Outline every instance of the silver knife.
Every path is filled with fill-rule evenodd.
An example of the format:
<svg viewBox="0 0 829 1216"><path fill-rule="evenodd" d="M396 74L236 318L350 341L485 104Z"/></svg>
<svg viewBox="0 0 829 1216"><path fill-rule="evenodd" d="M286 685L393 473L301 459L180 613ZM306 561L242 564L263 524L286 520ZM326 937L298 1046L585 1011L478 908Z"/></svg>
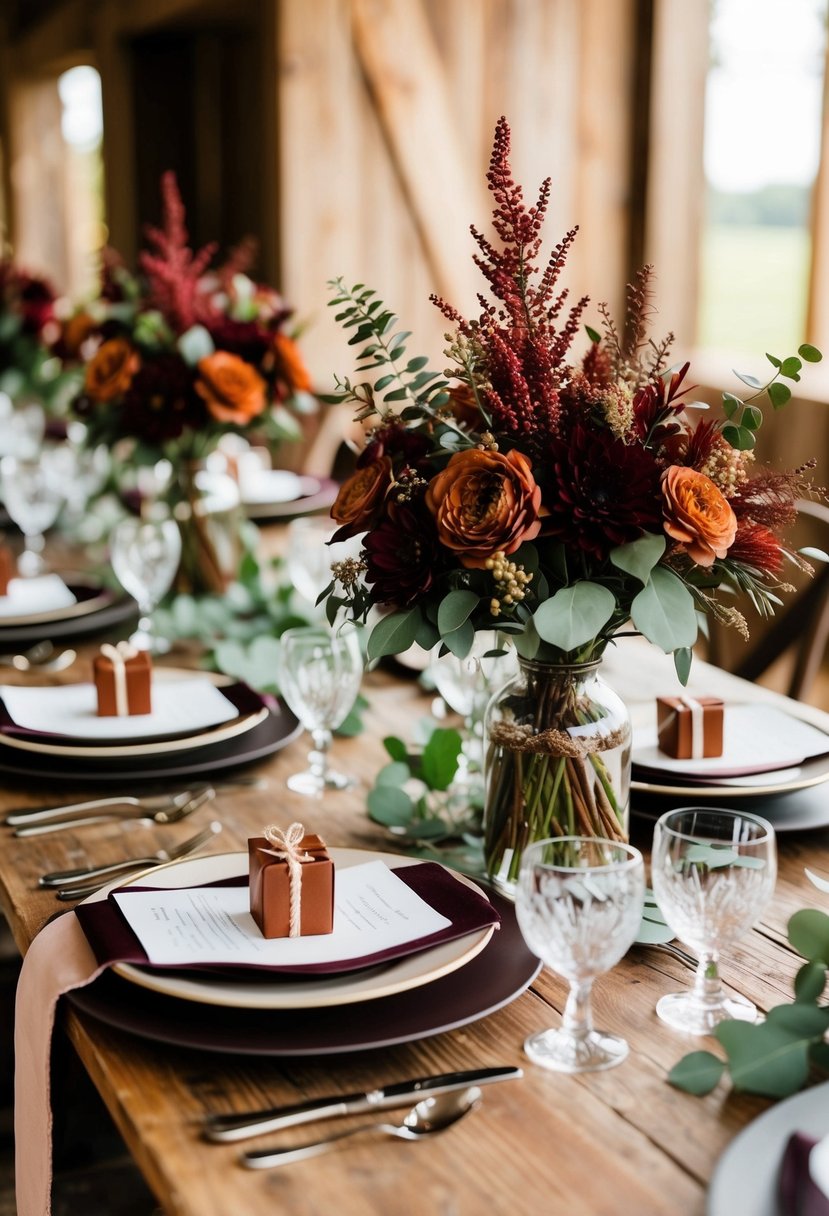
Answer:
<svg viewBox="0 0 829 1216"><path fill-rule="evenodd" d="M290 1106L272 1108L240 1114L214 1114L205 1116L204 1137L212 1142L230 1142L314 1121L348 1114L390 1109L407 1105L414 1099L511 1079L520 1079L523 1075L521 1068L504 1066L453 1072L396 1083L373 1090L338 1096L330 1096Z"/></svg>
<svg viewBox="0 0 829 1216"><path fill-rule="evenodd" d="M86 801L54 806L13 808L0 821L5 826L24 826L87 813L91 816L98 817L111 809L114 816L120 807L128 811L133 808L145 808L148 817L155 811L176 800L174 795L159 794L140 797L126 795L105 797ZM239 778L234 781L216 783L213 787L217 793L243 788L266 788L268 780L259 778ZM187 790L180 793L181 800L185 802L193 791Z"/></svg>

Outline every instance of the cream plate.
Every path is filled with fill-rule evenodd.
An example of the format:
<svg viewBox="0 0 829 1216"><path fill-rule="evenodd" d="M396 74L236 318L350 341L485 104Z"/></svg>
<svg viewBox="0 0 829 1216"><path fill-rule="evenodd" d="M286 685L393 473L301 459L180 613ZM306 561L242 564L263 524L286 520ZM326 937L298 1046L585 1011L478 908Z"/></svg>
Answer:
<svg viewBox="0 0 829 1216"><path fill-rule="evenodd" d="M802 1092L773 1106L749 1124L731 1143L718 1162L710 1185L706 1216L783 1216L777 1197L777 1182L780 1165L788 1139L795 1131L819 1138L829 1134L829 1081Z"/></svg>
<svg viewBox="0 0 829 1216"><path fill-rule="evenodd" d="M114 600L115 596L112 591L100 586L92 596L69 605L43 612L3 617L0 621L0 638L6 628L38 625L71 620L83 617L99 611ZM83 586L94 586L75 579L69 584L70 590L76 590Z"/></svg>
<svg viewBox="0 0 829 1216"><path fill-rule="evenodd" d="M147 968L125 963L114 964L113 971L129 981L163 994L200 1003L250 1009L309 1009L343 1005L384 997L433 982L470 962L488 943L496 927L489 926L483 930L373 968L324 979L302 980L280 978L272 982L262 979L252 982L185 976L179 971ZM171 888L208 883L241 876L248 871L248 852L240 852L185 859L145 872L148 885ZM336 866L342 868L379 859L394 868L418 863L415 859L358 849L330 848L329 853ZM88 902L105 897L113 889L141 882L142 874L112 884L89 898ZM452 875L479 894L485 893L466 877Z"/></svg>
<svg viewBox="0 0 829 1216"><path fill-rule="evenodd" d="M78 743L55 744L0 733L0 745L38 754L77 758L106 759L155 755L212 747L224 741L246 733L267 719L269 711L264 705L261 710L245 715L240 715L225 723L171 739L146 738L143 742L131 744L119 740L100 744ZM220 673L169 668L157 668L153 674L154 679L180 678L186 674L208 679L219 688L235 683L230 677Z"/></svg>
<svg viewBox="0 0 829 1216"><path fill-rule="evenodd" d="M685 805L694 805L697 801L706 802L716 799L731 799L754 798L791 792L819 785L829 780L829 757L821 756L804 762L797 767L765 774L748 779L721 780L717 782L677 784L659 781L648 781L634 777L631 783L631 791L656 795L682 798Z"/></svg>

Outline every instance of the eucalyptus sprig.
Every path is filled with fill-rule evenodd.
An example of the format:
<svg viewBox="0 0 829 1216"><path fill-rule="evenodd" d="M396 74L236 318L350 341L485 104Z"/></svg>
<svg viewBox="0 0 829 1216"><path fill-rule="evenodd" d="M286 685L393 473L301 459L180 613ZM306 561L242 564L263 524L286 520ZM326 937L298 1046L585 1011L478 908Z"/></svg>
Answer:
<svg viewBox="0 0 829 1216"><path fill-rule="evenodd" d="M405 419L407 409L416 409L418 417L431 416L438 420L440 408L449 402L448 383L439 373L427 370L427 356L415 356L404 362L409 331L395 331L399 319L386 308L375 291L359 283L348 289L340 277L327 283L334 295L328 306L342 308L335 318L345 330L354 330L347 342L352 346L361 346L356 370L360 374L387 369L377 379L354 383L347 377L335 376L336 392L321 397L328 404L351 402L357 406L356 418L361 421L374 415L382 417L401 412Z"/></svg>
<svg viewBox="0 0 829 1216"><path fill-rule="evenodd" d="M756 391L745 399L729 392L723 393L723 409L728 421L722 432L723 436L732 447L738 450L753 450L756 443L756 433L762 424L763 418L762 410L755 403L766 395L775 411L780 409L791 399L792 391L783 380L799 383L803 362L816 363L822 360L822 351L810 344L802 344L798 349L798 354L781 359L767 352L766 358L775 370L773 375L765 382L750 374L733 371L740 381Z"/></svg>
<svg viewBox="0 0 829 1216"><path fill-rule="evenodd" d="M826 974L829 967L829 916L817 909L802 909L789 918L787 930L789 944L805 960L794 979L794 1001L770 1008L763 1023L754 1024L736 1020L722 1021L713 1033L725 1050L725 1060L708 1051L695 1051L683 1057L669 1073L668 1080L674 1087L696 1095L709 1094L727 1072L735 1090L777 1098L787 1097L801 1089L807 1082L813 1067L829 1071L829 1043L825 1040L829 1026L829 1005L819 1003L826 987Z"/></svg>
<svg viewBox="0 0 829 1216"><path fill-rule="evenodd" d="M481 874L484 868L481 837L482 791L468 784L456 785L461 767L462 736L456 729L438 727L432 721L422 724L423 743L410 746L394 735L383 740L390 759L379 771L367 798L368 817L389 829L413 855L436 857L468 873Z"/></svg>

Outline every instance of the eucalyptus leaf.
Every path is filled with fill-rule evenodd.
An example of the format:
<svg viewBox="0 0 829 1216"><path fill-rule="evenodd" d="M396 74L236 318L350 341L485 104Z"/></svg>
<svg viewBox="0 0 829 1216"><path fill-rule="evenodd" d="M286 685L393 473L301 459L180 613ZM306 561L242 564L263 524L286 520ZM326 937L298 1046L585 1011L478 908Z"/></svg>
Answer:
<svg viewBox="0 0 829 1216"><path fill-rule="evenodd" d="M697 1096L706 1095L714 1089L720 1080L725 1069L725 1063L712 1053L705 1051L696 1051L686 1055L671 1069L668 1075L669 1082L679 1089Z"/></svg>
<svg viewBox="0 0 829 1216"><path fill-rule="evenodd" d="M752 388L759 390L764 387L762 382L754 376L736 371L736 369L732 369L735 376L742 382Z"/></svg>
<svg viewBox="0 0 829 1216"><path fill-rule="evenodd" d="M649 640L668 653L680 648L693 646L698 630L694 599L690 592L678 577L664 567L656 567L653 571L650 580L634 599L631 606L631 617L637 629Z"/></svg>
<svg viewBox="0 0 829 1216"><path fill-rule="evenodd" d="M677 676L682 686L686 687L690 674L693 657L693 650L689 647L679 647L673 653L674 664Z"/></svg>
<svg viewBox="0 0 829 1216"><path fill-rule="evenodd" d="M780 369L780 373L784 376L791 379L799 379L799 374L802 369L802 362L796 355L783 359Z"/></svg>
<svg viewBox="0 0 829 1216"><path fill-rule="evenodd" d="M826 978L826 964L819 962L807 962L799 969L794 982L795 997L797 1002L815 1003L819 1000L825 988Z"/></svg>
<svg viewBox="0 0 829 1216"><path fill-rule="evenodd" d="M731 1079L735 1089L777 1098L786 1097L801 1089L808 1077L810 1040L815 1036L802 1036L791 1032L784 1026L771 1023L753 1024L729 1020L719 1024L714 1033L726 1051Z"/></svg>
<svg viewBox="0 0 829 1216"><path fill-rule="evenodd" d="M820 362L823 356L820 350L811 344L802 344L798 349L798 353L803 360L807 362L814 363Z"/></svg>
<svg viewBox="0 0 829 1216"><path fill-rule="evenodd" d="M817 909L802 909L791 916L787 926L789 942L797 952L810 961L821 961L829 966L829 916Z"/></svg>
<svg viewBox="0 0 829 1216"><path fill-rule="evenodd" d="M558 591L535 611L533 618L536 631L542 640L565 651L569 651L595 638L612 615L616 607L616 599L612 592L602 585L586 581L582 581Z"/></svg>
<svg viewBox="0 0 829 1216"><path fill-rule="evenodd" d="M791 390L785 385L777 381L770 384L767 391L770 400L775 410L783 407L791 398Z"/></svg>
<svg viewBox="0 0 829 1216"><path fill-rule="evenodd" d="M401 762L405 762L407 757L407 749L405 743L397 737L393 736L389 736L383 739L383 746L393 761Z"/></svg>
<svg viewBox="0 0 829 1216"><path fill-rule="evenodd" d="M457 730L437 728L432 734L423 752L421 766L421 777L432 790L447 790L457 773L459 757L462 749L462 738Z"/></svg>
<svg viewBox="0 0 829 1216"><path fill-rule="evenodd" d="M367 804L370 817L377 822L389 826L406 827L415 815L414 803L409 795L401 788L389 785L380 785L373 788L367 796Z"/></svg>
<svg viewBox="0 0 829 1216"><path fill-rule="evenodd" d="M463 624L451 632L444 635L442 640L447 647L457 658L462 659L468 655L474 642L475 631L471 621L466 620Z"/></svg>
<svg viewBox="0 0 829 1216"><path fill-rule="evenodd" d="M385 786L389 785L401 787L412 776L407 762L393 760L380 769L375 779L375 786Z"/></svg>
<svg viewBox="0 0 829 1216"><path fill-rule="evenodd" d="M381 619L373 628L367 643L367 657L370 662L384 656L402 653L410 648L414 642L422 619L419 607L413 607L407 610L393 613Z"/></svg>
<svg viewBox="0 0 829 1216"><path fill-rule="evenodd" d="M480 597L474 592L467 590L455 590L449 592L440 603L438 610L438 630L442 636L452 632L465 623L474 611L480 601Z"/></svg>
<svg viewBox="0 0 829 1216"><path fill-rule="evenodd" d="M651 573L665 552L666 542L664 535L647 533L633 541L613 549L610 553L610 560L614 566L638 579L643 584L647 583Z"/></svg>

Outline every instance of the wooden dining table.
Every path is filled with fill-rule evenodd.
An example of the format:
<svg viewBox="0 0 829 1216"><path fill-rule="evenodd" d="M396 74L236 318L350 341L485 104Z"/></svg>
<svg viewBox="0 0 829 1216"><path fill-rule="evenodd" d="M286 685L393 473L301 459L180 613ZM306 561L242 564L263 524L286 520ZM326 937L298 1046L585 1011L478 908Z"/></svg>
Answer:
<svg viewBox="0 0 829 1216"><path fill-rule="evenodd" d="M702 1099L670 1086L667 1072L689 1050L718 1044L684 1038L658 1021L654 1008L660 995L690 986L694 973L685 963L657 948L637 946L594 986L595 1024L625 1037L631 1048L626 1062L610 1071L569 1076L537 1068L523 1056L522 1043L531 1032L559 1023L566 995L565 981L545 969L519 997L486 1017L443 1033L379 1050L296 1058L215 1053L153 1041L114 1028L62 1001L55 1034L68 1037L163 1211L171 1216L332 1216L528 1214L701 1216L716 1161L741 1129L770 1106L769 1099L732 1092L727 1080ZM21 954L51 917L72 914L36 881L42 872L144 854L177 844L210 817L224 825L209 851L246 850L246 841L266 824L300 821L333 846L399 852L399 841L366 815L366 793L386 757L381 740L391 733L410 739L417 719L429 713L430 700L415 680L376 670L365 675L365 730L355 737L334 741L334 760L360 781L355 788L310 801L288 791L285 779L306 760L307 736L244 770L266 784L221 791L209 809L183 824L164 827L112 822L22 840L0 827L0 903ZM242 1147L300 1142L334 1128L331 1122L260 1137L243 1145L206 1143L201 1133L205 1114L290 1104L329 1094L369 1089L411 1077L490 1065L520 1065L524 1079L485 1088L481 1108L443 1134L415 1144L374 1136L358 1137L327 1156L263 1172L247 1171L237 1161ZM792 981L801 960L786 943L786 921L796 909L828 902L803 876L806 865L829 878L829 836L825 829L779 835L779 875L774 897L759 923L722 960L724 983L765 1010L792 997ZM637 716L653 713L654 697L678 689L670 660L637 639L623 639L606 660L607 674ZM45 764L43 778L2 780L0 811L96 795L98 787L49 781ZM695 660L689 691L795 707L774 694ZM639 795L633 794L632 842L648 850L653 821L637 815ZM52 680L88 680L92 645L83 645L76 665ZM797 712L829 731L829 714L798 705ZM339 1009L345 1025L362 1016L358 1004ZM187 1013L197 1023L203 1009L194 1002ZM183 657L174 651L164 665L180 665ZM134 781L122 794L141 790Z"/></svg>

